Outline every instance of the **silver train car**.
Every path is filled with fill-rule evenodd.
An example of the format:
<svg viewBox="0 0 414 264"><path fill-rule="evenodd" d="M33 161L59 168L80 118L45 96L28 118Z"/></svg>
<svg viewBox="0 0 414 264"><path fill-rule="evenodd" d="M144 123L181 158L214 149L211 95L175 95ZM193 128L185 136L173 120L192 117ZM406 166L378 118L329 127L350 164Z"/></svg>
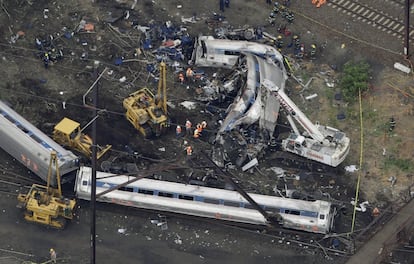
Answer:
<svg viewBox="0 0 414 264"><path fill-rule="evenodd" d="M67 182L69 179L64 175L79 169L79 157L65 149L50 138L13 110L4 102L0 101L0 147L43 180L47 181L50 160L52 151L56 151L58 159L59 169L61 175L62 183ZM51 184L56 186L56 181L53 177ZM55 173L55 167L52 172Z"/></svg>
<svg viewBox="0 0 414 264"><path fill-rule="evenodd" d="M265 57L273 61L284 73L284 79L287 80L287 74L283 64L283 57L277 49L271 46L255 42L248 41L221 39L216 39L211 36L198 36L195 41L195 43L190 64L201 67L207 67L232 68L237 62L239 56L243 53L250 53L258 56Z"/></svg>
<svg viewBox="0 0 414 264"><path fill-rule="evenodd" d="M125 186L98 197L97 201L153 210L162 211L227 221L260 225L269 225L266 219L246 200L236 191L227 190L148 179L143 178ZM255 194L248 194L265 210L271 214L276 213L282 217L282 227L309 232L326 234L330 232L333 227L336 212L334 206L329 202L320 200L312 201L307 201ZM79 167L74 188L79 199L90 200L91 192L91 177L92 169L88 167ZM102 172L97 172L96 193L98 194L110 188L134 179L134 177L118 175Z"/></svg>

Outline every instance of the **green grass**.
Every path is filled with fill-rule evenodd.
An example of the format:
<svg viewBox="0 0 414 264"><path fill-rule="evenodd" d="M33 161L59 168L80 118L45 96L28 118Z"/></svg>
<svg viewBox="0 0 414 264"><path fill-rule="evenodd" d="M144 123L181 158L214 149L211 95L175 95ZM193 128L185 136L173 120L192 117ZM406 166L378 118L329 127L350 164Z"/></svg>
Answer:
<svg viewBox="0 0 414 264"><path fill-rule="evenodd" d="M397 168L404 172L408 172L412 170L414 166L413 165L413 161L410 159L403 159L392 157L390 157L384 161L384 168L385 170L389 170Z"/></svg>

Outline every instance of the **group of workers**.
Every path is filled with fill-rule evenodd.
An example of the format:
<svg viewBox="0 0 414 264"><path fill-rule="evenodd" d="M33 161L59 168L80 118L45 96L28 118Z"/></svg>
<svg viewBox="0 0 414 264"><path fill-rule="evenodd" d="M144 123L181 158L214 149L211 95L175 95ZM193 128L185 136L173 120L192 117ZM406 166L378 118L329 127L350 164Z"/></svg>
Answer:
<svg viewBox="0 0 414 264"><path fill-rule="evenodd" d="M199 138L202 134L203 128L204 130L207 126L207 122L205 121L200 122L202 123L198 123L193 132L193 127L191 121L187 119L185 123L186 135L187 136L193 136L193 138ZM177 137L181 137L182 135L182 129L180 125L177 125L176 130L176 135Z"/></svg>
<svg viewBox="0 0 414 264"><path fill-rule="evenodd" d="M316 5L317 8L321 7L322 5L326 3L326 0L312 0L312 4Z"/></svg>
<svg viewBox="0 0 414 264"><path fill-rule="evenodd" d="M187 119L185 123L185 128L186 132L185 133L187 137L191 137L191 135L194 139L198 139L202 134L203 128L204 130L207 126L207 122L205 121L200 122L202 123L198 123L193 132L193 126L190 120ZM188 159L191 155L192 157L193 150L191 145L189 145L188 141L184 139L184 143L183 145L186 152ZM183 133L181 126L177 124L176 131L176 136L179 137L183 136L182 131Z"/></svg>
<svg viewBox="0 0 414 264"><path fill-rule="evenodd" d="M191 67L188 67L185 72L185 75L184 72L179 72L178 77L178 81L183 84L186 80L187 81L193 80L194 82L194 77L195 73L192 69Z"/></svg>

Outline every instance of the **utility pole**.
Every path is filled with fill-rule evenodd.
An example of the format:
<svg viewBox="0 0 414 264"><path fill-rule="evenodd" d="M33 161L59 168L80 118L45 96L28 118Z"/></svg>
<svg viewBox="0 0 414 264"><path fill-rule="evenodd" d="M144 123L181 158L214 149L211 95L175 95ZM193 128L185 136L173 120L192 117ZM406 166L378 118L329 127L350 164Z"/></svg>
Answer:
<svg viewBox="0 0 414 264"><path fill-rule="evenodd" d="M410 29L410 0L406 0L405 9L405 39L404 54L406 59L409 59L410 55L409 51L409 47Z"/></svg>
<svg viewBox="0 0 414 264"><path fill-rule="evenodd" d="M91 215L90 238L90 263L95 264L96 258L96 168L97 158L96 137L96 117L95 119L92 124L92 169L91 192ZM93 97L93 117L97 116L98 98L98 91L100 85L98 81L94 90ZM98 78L98 68L99 64L95 64L94 74L95 78Z"/></svg>

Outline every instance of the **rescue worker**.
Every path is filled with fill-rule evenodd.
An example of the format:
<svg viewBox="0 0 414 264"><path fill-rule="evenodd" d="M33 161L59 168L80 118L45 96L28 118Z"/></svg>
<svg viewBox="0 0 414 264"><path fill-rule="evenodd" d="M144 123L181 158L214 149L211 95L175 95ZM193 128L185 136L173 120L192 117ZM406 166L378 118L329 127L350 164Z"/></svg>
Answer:
<svg viewBox="0 0 414 264"><path fill-rule="evenodd" d="M190 146L188 146L185 148L187 156L191 156L192 154L192 147Z"/></svg>
<svg viewBox="0 0 414 264"><path fill-rule="evenodd" d="M223 12L224 12L224 0L219 0L220 11Z"/></svg>
<svg viewBox="0 0 414 264"><path fill-rule="evenodd" d="M280 35L278 35L276 41L276 46L279 50L280 49L283 47L283 37Z"/></svg>
<svg viewBox="0 0 414 264"><path fill-rule="evenodd" d="M287 7L291 6L290 5L290 0L283 0L282 5L283 5Z"/></svg>
<svg viewBox="0 0 414 264"><path fill-rule="evenodd" d="M313 59L314 59L316 55L316 45L314 44L311 45L310 58Z"/></svg>
<svg viewBox="0 0 414 264"><path fill-rule="evenodd" d="M372 212L372 216L374 217L378 217L380 214L380 212L378 208L376 207L375 207Z"/></svg>
<svg viewBox="0 0 414 264"><path fill-rule="evenodd" d="M57 256L55 250L52 248L50 250L50 255L51 263L58 263L56 262Z"/></svg>
<svg viewBox="0 0 414 264"><path fill-rule="evenodd" d="M202 121L201 125L202 129L205 129L207 126L207 122L206 121Z"/></svg>
<svg viewBox="0 0 414 264"><path fill-rule="evenodd" d="M293 12L289 11L288 11L286 15L286 18L289 23L292 23L294 21L295 17Z"/></svg>
<svg viewBox="0 0 414 264"><path fill-rule="evenodd" d="M200 135L199 129L195 129L194 132L193 137L196 139L198 139Z"/></svg>
<svg viewBox="0 0 414 264"><path fill-rule="evenodd" d="M225 2L224 3L226 8L229 8L230 2L230 0L225 0Z"/></svg>
<svg viewBox="0 0 414 264"><path fill-rule="evenodd" d="M295 48L298 49L300 48L300 39L298 35L295 35L291 38L293 39L292 43L293 42Z"/></svg>
<svg viewBox="0 0 414 264"><path fill-rule="evenodd" d="M327 2L325 1L327 0L319 0L317 4L316 5L317 9L318 8Z"/></svg>
<svg viewBox="0 0 414 264"><path fill-rule="evenodd" d="M178 79L181 84L183 84L185 79L184 75L181 71L178 76Z"/></svg>
<svg viewBox="0 0 414 264"><path fill-rule="evenodd" d="M391 117L390 119L389 126L389 130L391 133L394 129L396 125L396 122L394 117Z"/></svg>
<svg viewBox="0 0 414 264"><path fill-rule="evenodd" d="M192 132L191 130L192 128L192 124L187 118L185 125L186 130L186 134L187 136L191 136Z"/></svg>
<svg viewBox="0 0 414 264"><path fill-rule="evenodd" d="M48 66L50 59L48 52L45 52L43 56L43 60L45 68L48 68Z"/></svg>
<svg viewBox="0 0 414 264"><path fill-rule="evenodd" d="M197 131L198 129L199 134L201 134L203 129L202 125L200 124L202 123L198 123L196 126Z"/></svg>
<svg viewBox="0 0 414 264"><path fill-rule="evenodd" d="M191 68L190 66L189 68L187 68L186 72L186 76L187 80L192 80L194 75L194 72Z"/></svg>
<svg viewBox="0 0 414 264"><path fill-rule="evenodd" d="M182 132L181 126L177 125L176 130L176 136L179 137L181 136L181 132Z"/></svg>

